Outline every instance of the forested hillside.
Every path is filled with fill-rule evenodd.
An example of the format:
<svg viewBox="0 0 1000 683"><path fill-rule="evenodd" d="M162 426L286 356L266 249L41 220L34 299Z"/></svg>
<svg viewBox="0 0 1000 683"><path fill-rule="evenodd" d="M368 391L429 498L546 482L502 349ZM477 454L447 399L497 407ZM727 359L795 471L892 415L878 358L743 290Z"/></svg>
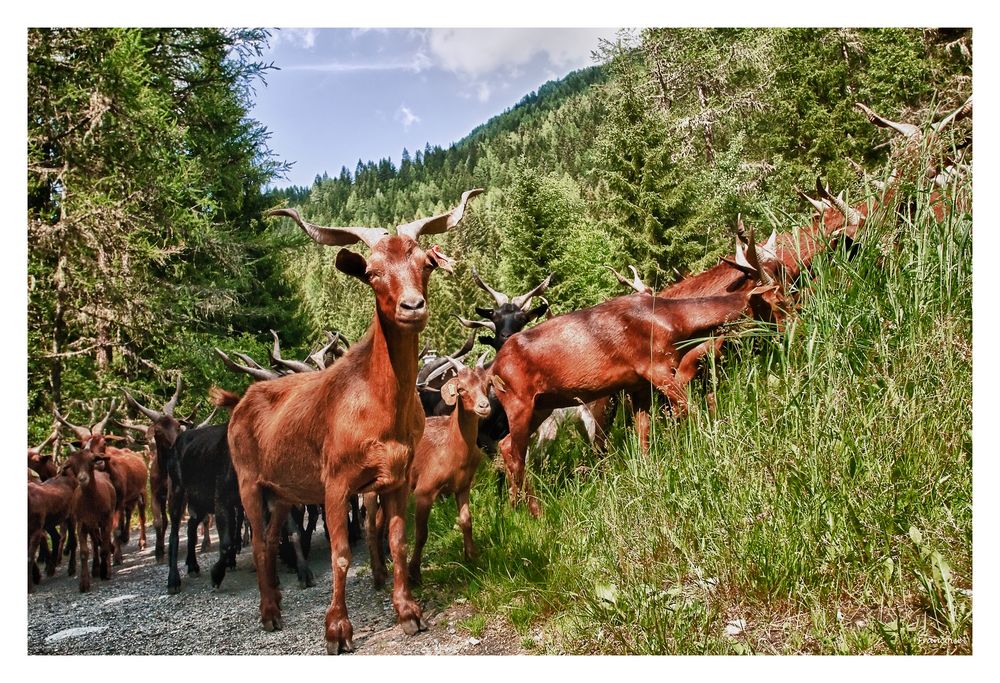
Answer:
<svg viewBox="0 0 1000 683"><path fill-rule="evenodd" d="M288 204L319 225L390 227L455 207L463 191L482 186L458 229L433 237L457 264L453 275L432 277L426 342L441 352L457 348L467 335L454 316L472 317L487 295L470 278L473 266L495 288L518 295L554 273L546 296L554 313L569 312L624 293L608 269L635 265L645 282L658 288L733 255L736 218L764 233L791 233L812 222L813 209L796 194L822 180L856 207L879 196L852 246L818 254L794 291L797 306L781 327L747 323L728 332L724 357L691 386L691 414L681 421L657 412L649 453L642 453L622 407L602 451L563 433L548 452L528 458L528 475L545 506L539 519L509 507L485 462L471 492L478 560L464 559L453 502L434 508L419 601L440 606L462 596L477 613L458 627L478 637L489 620L517 633L523 649L555 653L967 653L972 648L972 253L971 168L942 204L927 167L971 153L970 118L935 134L934 148L903 145L855 108L856 102L925 130L972 95L972 31L955 29L646 29L598 46L596 64L539 89L448 148L429 146L348 169L317 169L313 186L271 190L286 164L269 151L267 130L248 116L255 88L265 87L267 30L135 29L35 29L28 32L28 439L37 444L51 431L53 408L83 423L127 387L160 406L170 394L178 369L185 379L178 415L194 410L213 383L237 391L249 381L226 371L212 347L266 359L271 329L280 331L284 356L300 358L329 329L357 340L372 318L371 289L334 268L337 249L317 246L288 220L262 219L265 209ZM903 164L890 200L876 188Z"/></svg>
<svg viewBox="0 0 1000 683"><path fill-rule="evenodd" d="M884 137L851 107L857 99L908 120L923 120L960 102L971 89L970 34L950 30L650 29L599 47L600 64L547 84L447 149L403 150L400 163L373 160L331 176L321 168L312 187L260 193L281 171L282 163L267 150L267 131L247 117L253 91L271 66L261 59L268 32L245 30L63 30L29 32L29 411L34 434L42 433L52 407L109 395L122 384L162 394L173 369L183 370L194 395L226 376L210 349L217 345L260 354L272 328L281 330L287 348L302 350L329 327L356 338L370 319L369 295L360 284L335 272L332 251L313 246L293 226L261 223L260 210L287 201L316 224L390 225L450 208L465 188L486 187L464 228L439 240L460 263L454 278L435 278L431 294L437 305L425 336L438 349L459 344L461 329L449 313L468 315L479 295L468 277L471 266L500 289L524 291L554 271L549 298L556 313L595 303L618 291L605 265L635 264L646 281L659 285L707 266L726 250L737 213L764 230L789 228L805 213L792 188L813 186L817 174L856 197L861 186L851 161L876 170L887 152Z"/></svg>

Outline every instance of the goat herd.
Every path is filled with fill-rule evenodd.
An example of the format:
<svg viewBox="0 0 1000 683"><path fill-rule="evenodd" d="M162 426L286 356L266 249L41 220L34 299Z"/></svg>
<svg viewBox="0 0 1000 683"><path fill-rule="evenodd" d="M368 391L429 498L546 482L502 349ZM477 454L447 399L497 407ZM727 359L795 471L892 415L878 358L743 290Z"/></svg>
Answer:
<svg viewBox="0 0 1000 683"><path fill-rule="evenodd" d="M793 285L820 251L852 240L876 206L898 211L901 182L924 174L936 184L930 203L939 221L954 207L953 178L967 168L965 146L958 157L927 167L925 148L950 123L971 116L972 99L925 132L916 126L892 122L858 105L872 123L901 132L907 141L895 154L896 168L876 198L851 206L817 181L817 198L805 197L816 211L811 224L760 242L738 222L735 255L655 293L637 277L615 276L633 292L582 310L551 317L527 330L528 323L549 313L543 297L552 275L523 295L511 297L490 287L473 268L473 280L493 298L493 306L475 308L482 320L459 319L463 325L488 331L480 340L497 350L491 363L481 356L473 368L462 363L474 340L448 357L419 352L418 336L428 322L427 282L437 268L452 272L453 261L436 247L421 248L419 237L455 229L479 189L466 191L453 211L398 226L393 236L385 229L324 227L307 222L292 208L273 209L264 215L289 217L320 245L344 247L361 241L371 250L366 256L342 247L336 255L336 269L369 285L375 293L375 311L366 334L350 346L340 335L329 334L325 345L303 362L282 359L277 333L269 370L244 353L239 364L217 349L225 365L257 379L242 396L214 387L209 394L215 406L232 411L227 424L212 425L173 415L182 386L179 374L172 398L158 410L145 407L125 390L124 399L150 424L117 423L143 434L147 455L107 444L125 438L105 433L116 405L93 427L76 426L57 413L57 422L73 431L72 452L59 462L42 452L57 435L29 452L28 515L28 591L40 580L39 560L51 577L65 553L72 576L79 539L81 592L91 589L91 573L108 580L129 539L131 510L139 511L139 549L145 548L145 507L150 502L156 534L156 558L162 559L168 517L168 592L181 590L177 554L180 518L188 510L187 573L197 574L196 529L208 513L214 514L219 534L219 558L211 568L212 585L219 586L240 549L244 522L248 525L260 595L260 619L266 630L283 628L275 561L284 536L294 552L301 584L313 582L303 555L322 504L331 547L332 599L324 620L327 652L355 649L344 595L353 539L360 537L359 493L362 497L373 579L380 586L386 579L383 539L393 560L392 606L406 635L428 628L409 587L418 581L430 507L440 495L455 495L466 557L474 557L469 493L484 449L500 451L513 505L525 500L532 515L540 515L540 503L524 476L530 437L558 420L582 419L592 439L603 430L612 396L628 396L642 450L647 451L652 392L663 394L675 419L686 414L686 387L707 354L720 354L727 324L746 316L780 325L795 306ZM416 498L415 548L407 563L405 513L410 493ZM306 526L303 505L312 512Z"/></svg>

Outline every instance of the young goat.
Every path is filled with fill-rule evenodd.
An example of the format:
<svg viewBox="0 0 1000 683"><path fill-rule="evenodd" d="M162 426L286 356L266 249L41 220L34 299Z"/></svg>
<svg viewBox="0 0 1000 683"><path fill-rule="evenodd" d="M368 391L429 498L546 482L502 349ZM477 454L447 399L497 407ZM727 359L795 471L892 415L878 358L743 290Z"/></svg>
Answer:
<svg viewBox="0 0 1000 683"><path fill-rule="evenodd" d="M422 551L427 539L429 514L434 501L442 495L454 494L458 509L458 523L463 532L464 554L467 560L477 555L473 541L469 495L474 476L483 456L477 444L479 421L490 414L490 404L487 394L490 382L481 363L473 370L451 360L456 375L447 381L440 390L442 401L455 408L450 415L430 417L426 419L423 436L418 445L409 471L408 482L415 499L415 545L408 569L409 581L419 584L421 577L420 567ZM367 521L369 549L374 583L379 587L384 583L386 575L385 561L381 549L382 526L375 523L376 515L370 514ZM374 510L375 494L365 494L366 509Z"/></svg>
<svg viewBox="0 0 1000 683"><path fill-rule="evenodd" d="M77 526L77 537L79 542L80 572L79 591L88 592L91 586L91 573L99 575L101 579L109 579L111 570L112 538L117 502L115 490L110 478L105 471L108 459L107 455L95 454L87 448L73 452L62 467L69 474L78 478L79 486L74 502L72 514ZM89 566L88 538L93 548L93 565Z"/></svg>
<svg viewBox="0 0 1000 683"><path fill-rule="evenodd" d="M336 255L336 268L370 285L375 292L375 311L369 330L337 362L322 371L290 375L251 385L242 398L231 394L216 399L216 405L234 406L229 428L229 443L244 509L254 531L252 541L260 595L260 617L266 631L281 628L280 593L276 586L275 560L278 534L292 504L324 503L331 544L332 596L324 623L328 654L353 650L353 628L348 617L345 592L350 556L345 510L351 493L378 491L386 508L390 549L394 563L393 605L405 633L410 636L426 628L419 605L413 599L406 574L405 519L407 471L424 428L424 416L416 391L418 336L428 322L427 289L430 275L437 267L451 268L451 261L435 248L423 250L416 241L421 234L441 233L454 227L463 218L467 201L482 190L469 190L453 211L399 226L394 237L382 228L325 228L304 221L293 209L278 209L267 214L290 216L314 241L331 246L345 246L361 240L372 250L368 258L343 248ZM276 504L265 532L263 512L265 495Z"/></svg>

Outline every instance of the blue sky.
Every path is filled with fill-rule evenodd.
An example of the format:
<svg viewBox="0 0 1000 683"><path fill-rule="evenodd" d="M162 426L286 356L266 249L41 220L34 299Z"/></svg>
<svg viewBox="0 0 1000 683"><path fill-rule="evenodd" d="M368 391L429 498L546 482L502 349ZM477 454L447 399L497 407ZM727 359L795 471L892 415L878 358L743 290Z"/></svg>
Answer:
<svg viewBox="0 0 1000 683"><path fill-rule="evenodd" d="M357 162L389 157L398 165L403 147L413 154L427 143L447 147L496 114L502 112L547 81L594 63L591 55L601 37L614 39L615 29L561 29L557 28L327 29L273 29L270 50L265 57L281 70L268 73L266 87L258 84L256 103L250 115L271 130L270 146L280 159L295 163L286 180L276 182L276 186L311 185L317 174L337 175L343 165L353 172Z"/></svg>

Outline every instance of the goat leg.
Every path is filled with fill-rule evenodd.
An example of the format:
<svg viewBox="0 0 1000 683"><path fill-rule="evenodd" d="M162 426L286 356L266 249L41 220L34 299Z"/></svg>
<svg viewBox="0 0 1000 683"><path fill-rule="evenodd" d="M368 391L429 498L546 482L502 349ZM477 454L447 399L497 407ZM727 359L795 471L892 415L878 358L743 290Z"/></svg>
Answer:
<svg viewBox="0 0 1000 683"><path fill-rule="evenodd" d="M421 581L421 571L420 567L422 552L428 536L428 525L429 515L434 499L433 494L421 493L415 493L415 538L413 554L410 560L408 570L408 577L412 585L419 585Z"/></svg>
<svg viewBox="0 0 1000 683"><path fill-rule="evenodd" d="M347 575L351 558L351 552L348 537L346 517L343 512L347 503L348 491L328 486L325 495L325 521L330 537L332 576L332 589L331 602L325 614L325 639L328 654L337 655L341 650L349 652L354 651L353 638L353 627L348 617L346 602L346 591ZM374 516L374 510L369 507L368 516Z"/></svg>
<svg viewBox="0 0 1000 683"><path fill-rule="evenodd" d="M427 630L428 626L422 617L422 610L412 597L407 576L405 512L408 496L408 486L402 485L390 491L383 491L381 497L385 512L389 538L390 551L394 565L394 578L392 602L396 612L398 621L406 635L412 636L423 630Z"/></svg>

